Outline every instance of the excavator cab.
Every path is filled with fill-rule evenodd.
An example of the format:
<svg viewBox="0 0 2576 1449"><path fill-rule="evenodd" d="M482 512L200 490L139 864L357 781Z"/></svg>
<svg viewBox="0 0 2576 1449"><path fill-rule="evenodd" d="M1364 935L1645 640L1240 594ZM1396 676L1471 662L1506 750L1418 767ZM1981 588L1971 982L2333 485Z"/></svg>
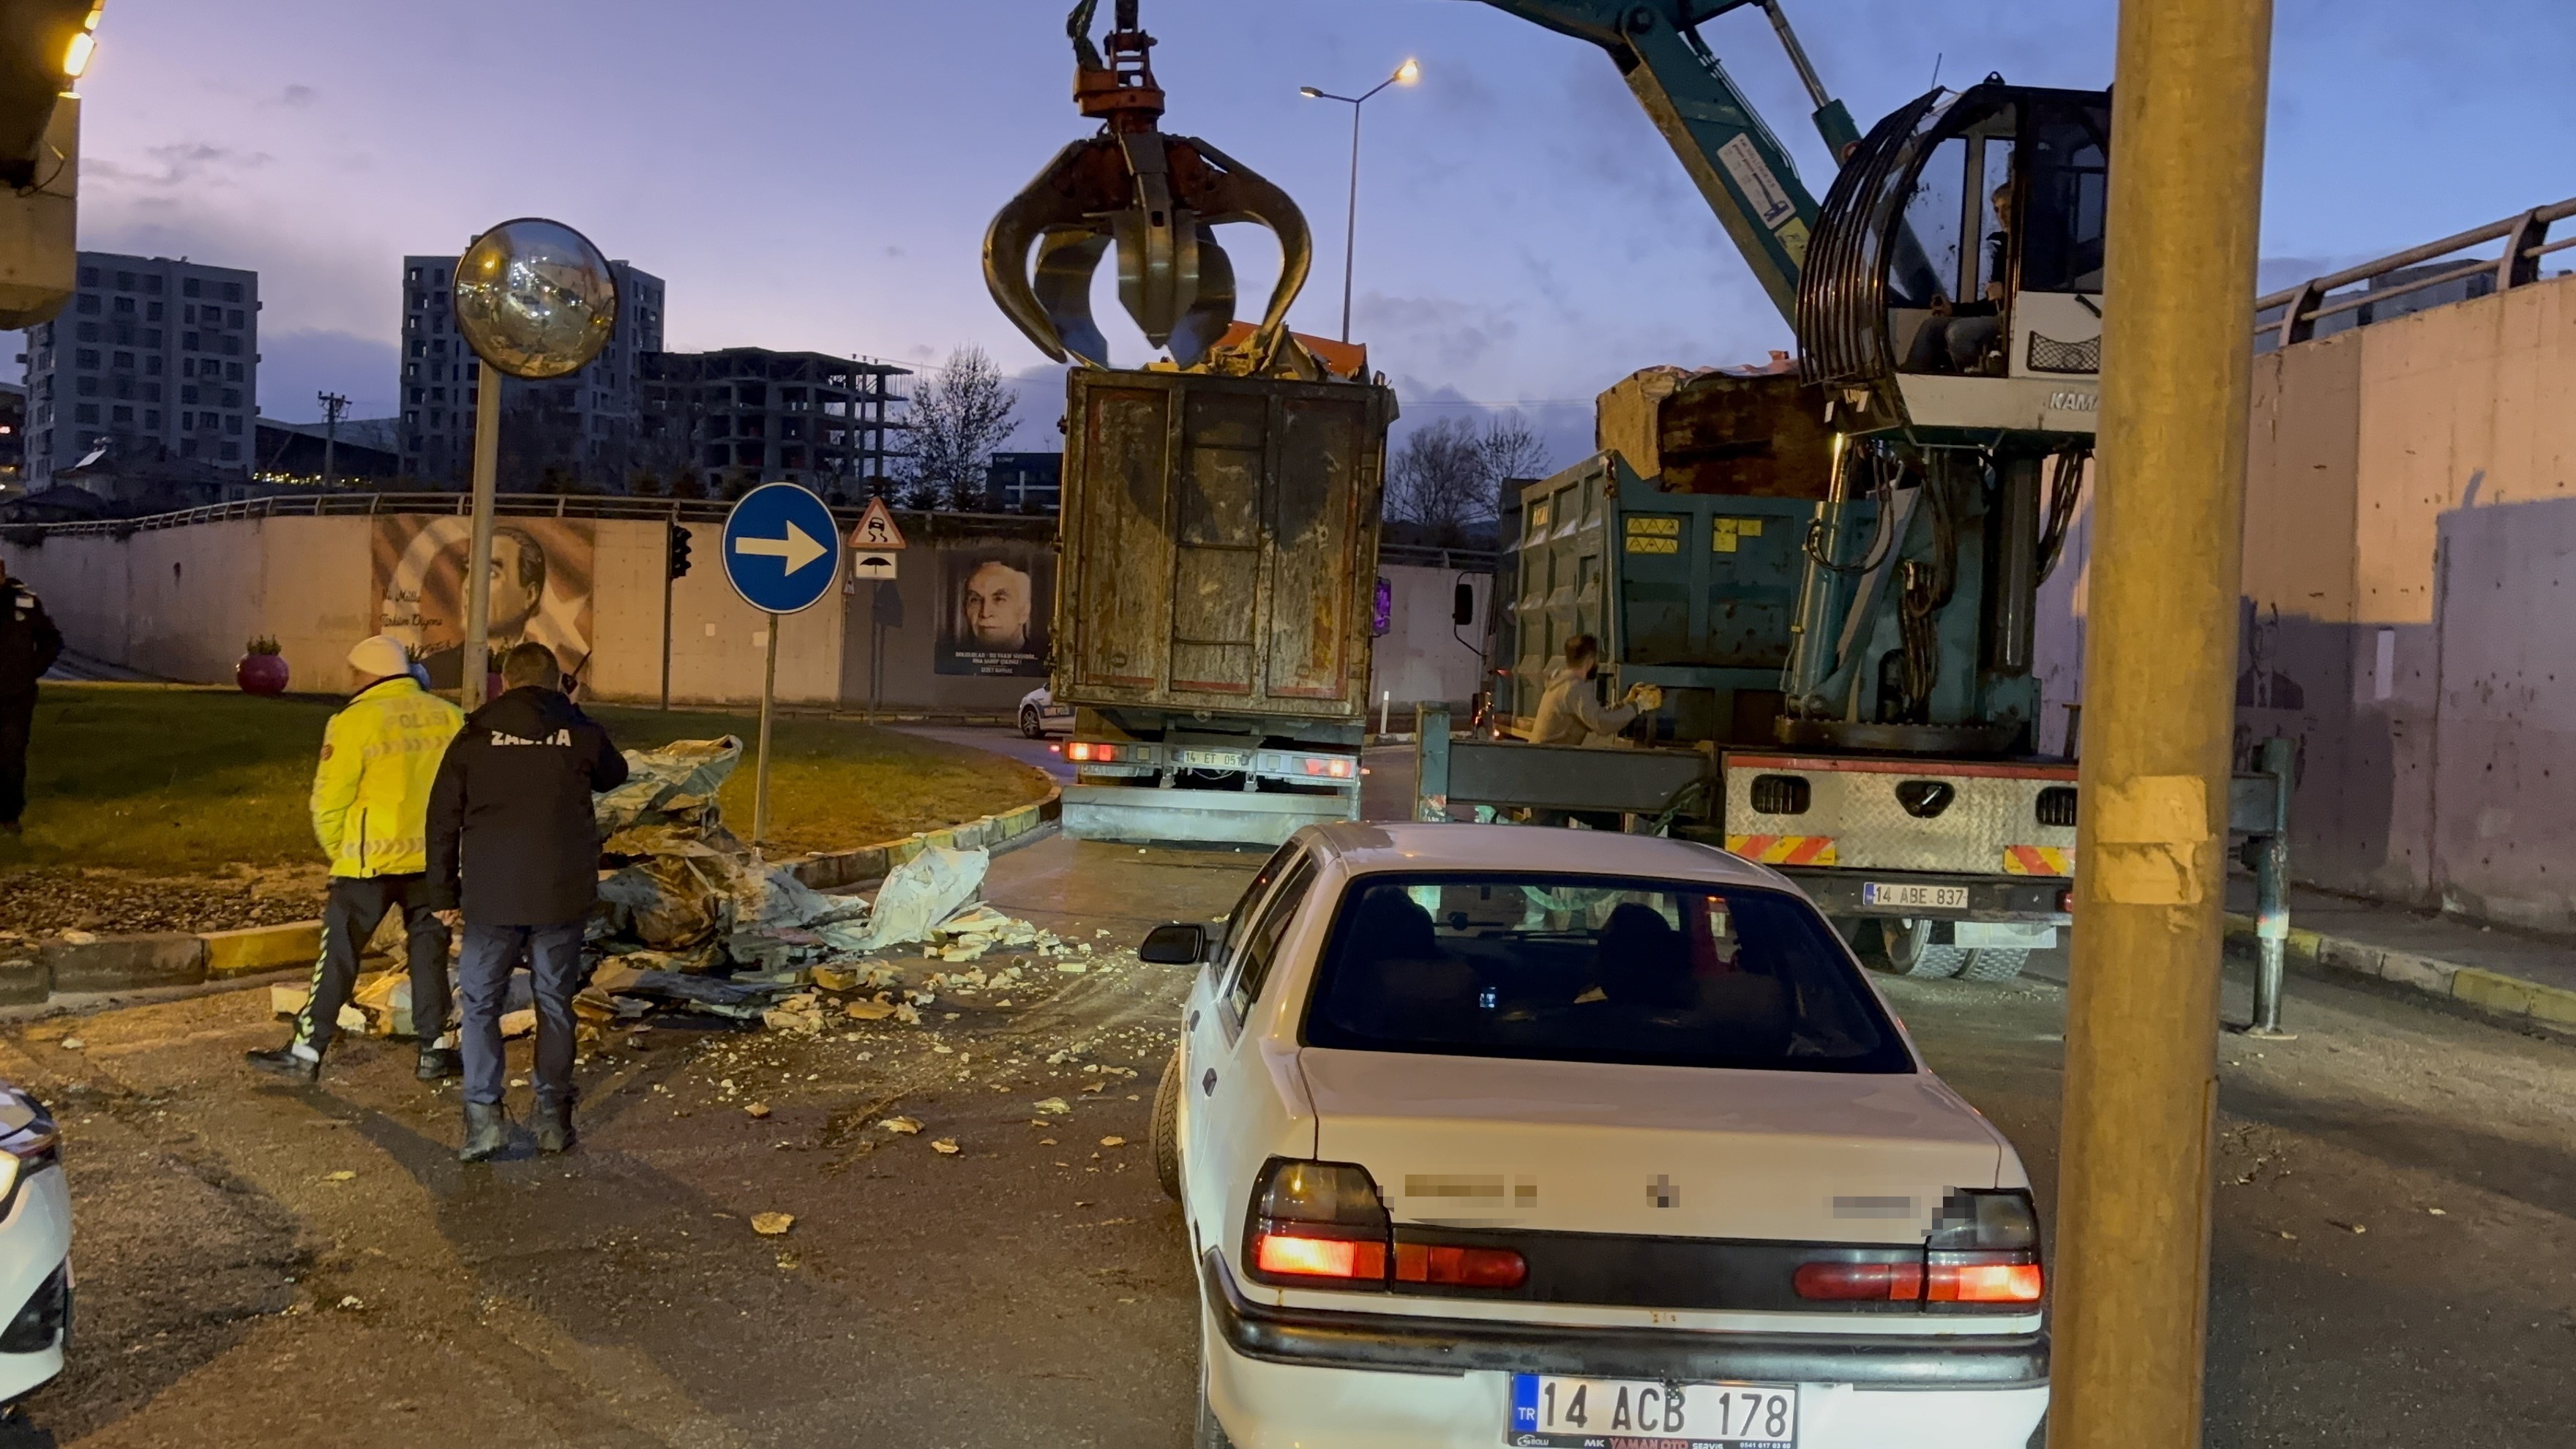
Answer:
<svg viewBox="0 0 2576 1449"><path fill-rule="evenodd" d="M2110 116L2109 93L2021 87L1993 77L1960 93L1932 92L1886 117L1854 150L1823 202L1800 282L1796 325L1807 379L1830 390L1837 429L1852 435L1901 431L1918 445L1991 445L2003 434L2091 435L2098 402Z"/></svg>

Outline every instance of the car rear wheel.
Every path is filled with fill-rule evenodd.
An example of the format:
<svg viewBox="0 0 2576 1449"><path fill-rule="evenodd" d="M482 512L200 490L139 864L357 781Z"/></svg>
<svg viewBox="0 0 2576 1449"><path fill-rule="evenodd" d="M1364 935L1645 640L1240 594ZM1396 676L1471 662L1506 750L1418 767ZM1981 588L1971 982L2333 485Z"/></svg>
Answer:
<svg viewBox="0 0 2576 1449"><path fill-rule="evenodd" d="M1019 728L1024 737L1031 739L1039 739L1044 737L1045 733L1043 718L1039 709L1033 705L1022 706L1019 715Z"/></svg>
<svg viewBox="0 0 2576 1449"><path fill-rule="evenodd" d="M1969 958L1959 973L1960 980L1992 983L2012 980L2022 974L2030 952L2025 949L1975 948L1968 953Z"/></svg>
<svg viewBox="0 0 2576 1449"><path fill-rule="evenodd" d="M1176 1201L1182 1198L1177 1117L1180 1103L1183 1060L1181 1048L1176 1044L1165 1068L1153 1102L1150 1134L1154 1167L1158 1182L1166 1195Z"/></svg>
<svg viewBox="0 0 2576 1449"><path fill-rule="evenodd" d="M1943 979L1956 976L1969 964L1970 949L1932 942L1935 924L1932 920L1880 920L1879 925L1887 961L1897 973L1916 979Z"/></svg>

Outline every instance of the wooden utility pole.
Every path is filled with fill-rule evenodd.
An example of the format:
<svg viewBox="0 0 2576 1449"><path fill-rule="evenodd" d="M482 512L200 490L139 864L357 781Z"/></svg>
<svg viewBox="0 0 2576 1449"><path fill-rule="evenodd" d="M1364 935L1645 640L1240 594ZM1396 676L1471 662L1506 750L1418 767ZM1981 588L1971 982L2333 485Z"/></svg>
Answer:
<svg viewBox="0 0 2576 1449"><path fill-rule="evenodd" d="M2269 0L2124 0L2120 8L2109 202L2105 333L2080 782L2082 808L2068 1027L2055 1298L2051 1449L2188 1449L2201 1443L2221 927L2258 222L2272 7Z"/></svg>

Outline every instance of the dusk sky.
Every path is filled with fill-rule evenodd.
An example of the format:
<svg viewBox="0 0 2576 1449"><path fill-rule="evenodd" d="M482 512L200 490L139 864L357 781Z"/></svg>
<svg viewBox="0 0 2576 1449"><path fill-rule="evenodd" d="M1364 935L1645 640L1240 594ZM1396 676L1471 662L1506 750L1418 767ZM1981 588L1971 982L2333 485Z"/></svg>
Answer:
<svg viewBox="0 0 2576 1449"><path fill-rule="evenodd" d="M550 214L668 282L668 345L681 349L750 345L867 354L918 366L977 342L1015 373L1045 362L988 301L978 267L984 224L1056 149L1088 129L1070 103L1064 0L819 0L751 6L670 0L357 0L110 0L86 95L82 246L192 258L261 272L261 411L310 419L317 388L346 392L358 417L394 411L400 255L457 250L479 228L516 214ZM1337 330L1348 109L1298 97L1299 84L1356 93L1412 55L1424 76L1369 103L1363 166L1355 330L1420 422L1461 401L1530 403L1560 465L1588 450L1590 396L1637 366L1755 361L1788 337L1720 228L1601 52L1470 0L1144 0L1173 131L1203 136L1299 197L1317 234L1317 273L1293 317L1301 331ZM2576 5L2564 0L2279 0L2264 226L2267 284L2389 251L2576 193ZM1788 0L1815 63L1863 125L1932 85L1982 78L2090 88L2111 80L2112 0ZM1795 79L1758 11L1713 21L1703 32L1794 150L1819 195L1829 172ZM1276 257L1256 228L1230 228L1248 313L1266 293ZM1143 361L1143 341L1103 297L1121 361ZM1024 445L1054 446L1051 407L1022 428Z"/></svg>

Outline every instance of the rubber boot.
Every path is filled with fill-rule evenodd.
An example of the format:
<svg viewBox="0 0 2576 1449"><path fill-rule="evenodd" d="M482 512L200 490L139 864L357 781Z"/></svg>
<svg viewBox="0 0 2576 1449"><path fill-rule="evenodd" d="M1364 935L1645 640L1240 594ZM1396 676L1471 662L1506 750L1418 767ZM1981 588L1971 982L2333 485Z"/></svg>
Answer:
<svg viewBox="0 0 2576 1449"><path fill-rule="evenodd" d="M509 1121L501 1104L468 1103L464 1104L466 1136L458 1158L466 1163L486 1161L502 1153L509 1146Z"/></svg>
<svg viewBox="0 0 2576 1449"><path fill-rule="evenodd" d="M572 1121L572 1105L569 1101L541 1102L536 1105L532 1124L538 1152L552 1154L569 1151L577 1142L577 1134Z"/></svg>
<svg viewBox="0 0 2576 1449"><path fill-rule="evenodd" d="M429 1082L461 1076L461 1060L458 1050L423 1044L418 1051L415 1076L419 1081Z"/></svg>

